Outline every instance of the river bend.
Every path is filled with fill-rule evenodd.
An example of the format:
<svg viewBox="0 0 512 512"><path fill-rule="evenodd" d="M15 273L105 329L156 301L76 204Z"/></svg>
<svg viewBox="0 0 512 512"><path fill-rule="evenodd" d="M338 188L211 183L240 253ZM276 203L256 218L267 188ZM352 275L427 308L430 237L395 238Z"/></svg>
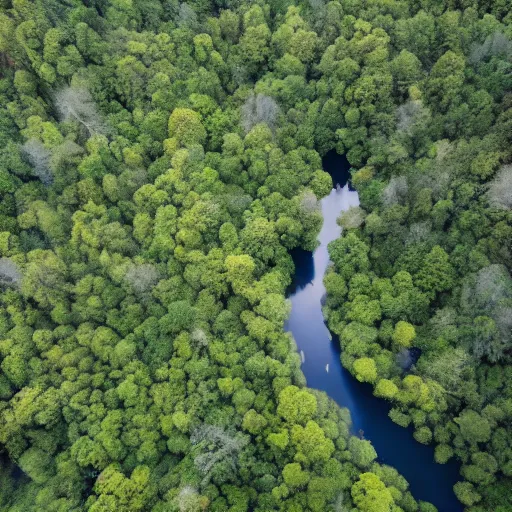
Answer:
<svg viewBox="0 0 512 512"><path fill-rule="evenodd" d="M302 370L310 387L324 391L341 406L350 409L354 434L364 433L364 437L372 442L378 454L378 461L395 467L409 482L411 491L415 498L433 503L440 512L459 512L464 509L453 493L453 485L460 479L458 463L452 461L444 465L434 463L434 446L424 446L414 440L411 428L405 429L392 422L388 415L390 404L373 396L371 385L359 383L341 364L338 338L333 339L323 319L321 300L325 293L323 278L329 262L327 244L340 236L341 230L336 221L342 211L359 204L357 192L351 190L347 184L349 164L345 158L330 152L324 160L324 169L332 175L334 184L339 184L320 202L324 221L318 239L320 244L313 253L299 250L292 252L296 270L289 296L292 306L291 313L285 328L292 333L303 358Z"/></svg>

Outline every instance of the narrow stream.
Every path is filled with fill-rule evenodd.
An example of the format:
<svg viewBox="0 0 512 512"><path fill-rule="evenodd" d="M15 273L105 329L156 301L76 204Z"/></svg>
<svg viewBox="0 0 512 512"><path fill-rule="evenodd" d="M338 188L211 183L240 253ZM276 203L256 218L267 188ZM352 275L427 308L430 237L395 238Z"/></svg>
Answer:
<svg viewBox="0 0 512 512"><path fill-rule="evenodd" d="M339 341L331 336L325 324L321 308L321 300L325 292L323 277L329 262L327 244L340 236L341 229L335 222L341 212L359 204L357 192L350 190L348 185L349 165L346 158L331 152L324 159L324 169L332 175L334 184L341 184L321 201L324 223L318 239L320 244L314 252L296 251L292 254L297 269L289 295L293 307L285 328L293 334L300 351L305 355L302 369L306 377L308 386L324 391L340 405L349 409L351 414L354 434L363 432L365 438L371 440L378 454L380 462L393 466L408 480L412 494L417 499L427 501L435 505L440 512L461 512L463 507L454 495L452 487L459 479L459 465L453 461L444 465L434 463L434 447L422 445L414 440L411 428L405 429L392 422L388 415L390 404L373 396L371 385L359 383L341 364Z"/></svg>

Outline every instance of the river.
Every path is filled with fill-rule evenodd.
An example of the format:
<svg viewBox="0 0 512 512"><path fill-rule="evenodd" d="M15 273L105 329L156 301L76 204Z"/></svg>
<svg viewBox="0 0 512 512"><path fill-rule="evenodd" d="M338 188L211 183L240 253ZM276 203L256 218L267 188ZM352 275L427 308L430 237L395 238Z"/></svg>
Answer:
<svg viewBox="0 0 512 512"><path fill-rule="evenodd" d="M434 463L434 446L426 446L414 441L412 428L405 429L392 422L388 415L391 406L384 400L373 397L371 385L359 383L341 364L339 340L331 335L325 324L321 308L321 300L325 292L323 277L329 262L327 244L340 236L341 229L336 222L340 212L359 204L357 192L350 190L348 183L349 165L345 157L329 152L323 160L324 170L330 173L333 178L333 184L341 184L321 201L324 223L318 239L320 244L314 252L294 251L292 255L296 266L294 281L288 293L293 308L285 328L294 335L299 350L305 355L302 369L309 387L324 391L341 406L350 409L354 435L364 431L364 437L372 442L378 454L378 461L395 467L409 482L411 491L416 499L430 502L436 506L440 512L461 512L463 507L454 495L452 487L460 478L458 465L455 460L443 465Z"/></svg>

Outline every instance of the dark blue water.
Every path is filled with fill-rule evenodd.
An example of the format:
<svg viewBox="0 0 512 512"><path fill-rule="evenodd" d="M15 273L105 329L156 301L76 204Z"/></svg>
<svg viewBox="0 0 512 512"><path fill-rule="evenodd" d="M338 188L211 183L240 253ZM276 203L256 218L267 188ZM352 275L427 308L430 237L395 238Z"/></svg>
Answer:
<svg viewBox="0 0 512 512"><path fill-rule="evenodd" d="M454 495L452 487L459 479L459 466L454 462L443 465L434 463L434 447L420 444L413 439L412 428L406 430L392 422L388 415L390 404L373 396L371 385L359 383L341 364L339 341L332 338L325 324L321 308L321 300L325 292L323 277L329 261L327 244L340 236L341 228L335 223L340 212L359 204L357 192L350 190L347 183L349 165L345 158L331 153L324 160L324 169L333 176L333 182L346 185L332 189L332 193L321 201L324 223L318 239L320 244L314 253L296 250L293 255L297 272L289 296L293 307L285 329L292 332L304 360L302 367L309 387L323 390L341 406L350 409L354 434L364 432L364 437L372 442L378 454L380 462L393 466L408 480L412 494L417 499L430 502L436 506L440 512L458 512L464 509Z"/></svg>

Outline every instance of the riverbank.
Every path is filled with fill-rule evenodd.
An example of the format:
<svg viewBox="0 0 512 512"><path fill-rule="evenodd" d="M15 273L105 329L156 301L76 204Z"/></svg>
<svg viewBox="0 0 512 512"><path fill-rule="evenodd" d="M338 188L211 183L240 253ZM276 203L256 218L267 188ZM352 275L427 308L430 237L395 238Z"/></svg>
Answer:
<svg viewBox="0 0 512 512"><path fill-rule="evenodd" d="M323 277L329 264L328 243L340 236L341 230L336 221L342 211L359 204L357 192L350 190L348 183L348 163L345 158L330 152L324 159L324 169L332 175L336 187L321 202L324 223L318 238L320 244L314 252L296 251L292 254L296 268L294 280L288 294L293 308L285 328L295 337L299 351L304 355L302 369L306 377L308 386L325 392L341 406L349 409L352 417L353 433L371 441L378 454L380 462L393 466L406 478L410 485L410 489L415 498L433 503L440 512L459 512L464 508L454 495L452 488L455 483L460 480L458 464L452 461L444 465L434 463L434 447L422 445L413 438L411 429L405 429L396 424L388 417L389 403L374 396L370 385L358 382L342 365L340 359L340 345L338 339L333 339L324 321L321 302L325 292Z"/></svg>

